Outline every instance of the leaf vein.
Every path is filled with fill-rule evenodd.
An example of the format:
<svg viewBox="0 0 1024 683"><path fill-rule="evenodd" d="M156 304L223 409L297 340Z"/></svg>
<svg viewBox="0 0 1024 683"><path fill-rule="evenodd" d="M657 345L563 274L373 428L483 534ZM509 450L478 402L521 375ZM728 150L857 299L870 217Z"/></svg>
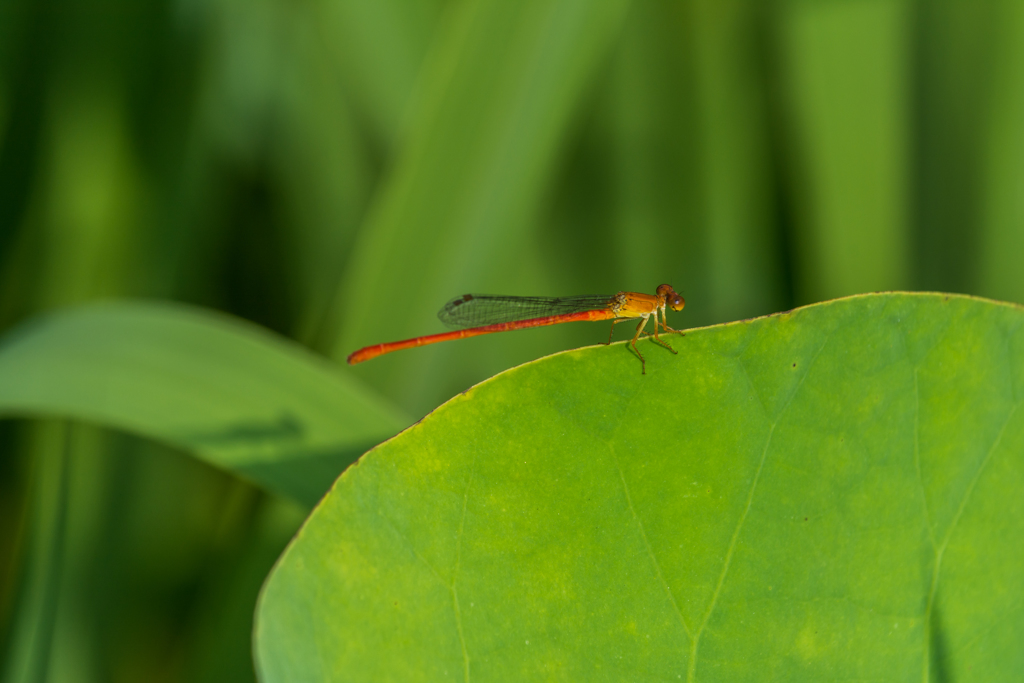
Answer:
<svg viewBox="0 0 1024 683"><path fill-rule="evenodd" d="M956 512L937 550L934 565L933 574L924 616L924 633L922 675L922 681L928 683L930 674L931 619L938 586L944 553L952 536L980 478L987 465L1000 445L1007 428L1021 403L1017 402L1012 407L1002 425L1000 431L976 470L966 489Z"/></svg>
<svg viewBox="0 0 1024 683"><path fill-rule="evenodd" d="M930 515L926 488L923 479L920 457L920 394L918 380L918 368L914 367L914 376L915 411L914 430L914 461L917 478L920 486L922 498L922 505L929 537L933 548L937 547Z"/></svg>
<svg viewBox="0 0 1024 683"><path fill-rule="evenodd" d="M803 375L784 405L779 411L772 423L747 497L746 504L734 529L719 578L707 610L697 631L691 641L691 651L689 661L687 681L691 683L695 680L696 664L698 648L701 636L713 612L725 581L738 540L740 534L752 504L754 496L766 459L767 455L776 427L798 393L822 351L827 345L833 333L830 332L809 363Z"/></svg>
<svg viewBox="0 0 1024 683"><path fill-rule="evenodd" d="M675 612L679 619L688 638L692 638L690 630L669 585L665 579L658 561L649 540L642 522L637 513L631 499L631 495L621 465L618 460L613 444L609 444L612 455L614 461L622 483L628 507L636 523L657 576L663 587Z"/></svg>
<svg viewBox="0 0 1024 683"><path fill-rule="evenodd" d="M408 538L403 534L389 517L382 512L378 512L379 517L385 521L389 527L415 557L426 566L442 585L449 587L448 582L443 578L438 570L419 552Z"/></svg>
<svg viewBox="0 0 1024 683"><path fill-rule="evenodd" d="M468 476L464 494L463 505L459 528L456 541L456 558L450 588L454 613L463 657L464 683L470 683L470 660L463 631L461 610L458 598L457 583L458 575L461 563L461 547L468 504L468 498L475 470L475 459Z"/></svg>

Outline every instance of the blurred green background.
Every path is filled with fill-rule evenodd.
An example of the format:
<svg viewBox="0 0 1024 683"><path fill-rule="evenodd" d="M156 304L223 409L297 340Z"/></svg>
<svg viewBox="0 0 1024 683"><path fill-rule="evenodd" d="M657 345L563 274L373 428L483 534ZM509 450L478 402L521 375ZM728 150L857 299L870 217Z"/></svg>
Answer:
<svg viewBox="0 0 1024 683"><path fill-rule="evenodd" d="M286 335L341 363L358 346L440 331L434 312L449 298L467 292L548 295L647 291L666 281L687 297L688 307L669 322L685 328L763 314L855 292L892 289L946 290L1024 301L1024 4L1018 0L636 0L561 0L509 3L498 0L0 0L0 329L45 311L111 296L173 299L228 311ZM256 590L306 511L161 446L80 424L0 421L0 681L250 681L249 632ZM350 371L408 414L418 416L496 371L558 350L605 340L607 326L579 324L467 340L384 357ZM41 548L36 540L57 530L62 543Z"/></svg>

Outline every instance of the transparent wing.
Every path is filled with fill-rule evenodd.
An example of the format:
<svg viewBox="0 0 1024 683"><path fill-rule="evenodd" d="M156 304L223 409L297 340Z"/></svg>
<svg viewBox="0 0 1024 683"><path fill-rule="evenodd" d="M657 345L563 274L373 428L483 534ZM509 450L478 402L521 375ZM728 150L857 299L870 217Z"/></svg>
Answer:
<svg viewBox="0 0 1024 683"><path fill-rule="evenodd" d="M590 310L605 309L615 297L600 295L557 297L529 297L478 295L468 294L456 298L449 302L437 313L442 323L451 328L459 329L511 322L535 318L574 313Z"/></svg>

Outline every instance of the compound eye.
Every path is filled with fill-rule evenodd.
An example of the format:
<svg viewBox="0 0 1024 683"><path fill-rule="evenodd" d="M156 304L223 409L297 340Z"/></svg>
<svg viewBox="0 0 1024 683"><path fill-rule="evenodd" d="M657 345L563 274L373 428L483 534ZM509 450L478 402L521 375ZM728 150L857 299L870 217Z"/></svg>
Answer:
<svg viewBox="0 0 1024 683"><path fill-rule="evenodd" d="M677 294L670 298L670 306L673 310L678 311L683 309L685 305L685 299Z"/></svg>

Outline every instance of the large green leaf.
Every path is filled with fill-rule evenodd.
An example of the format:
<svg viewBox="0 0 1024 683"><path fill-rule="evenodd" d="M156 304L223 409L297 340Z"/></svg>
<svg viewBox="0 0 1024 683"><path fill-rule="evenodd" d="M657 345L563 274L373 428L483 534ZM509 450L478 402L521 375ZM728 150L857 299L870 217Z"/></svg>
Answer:
<svg viewBox="0 0 1024 683"><path fill-rule="evenodd" d="M511 370L450 401L416 426L375 449L343 475L307 521L265 585L257 615L256 657L263 681L368 680L691 680L1008 680L1024 669L1024 497L1024 331L1024 309L966 297L931 294L860 295L759 319L700 329L673 340L678 356L644 341L647 375L621 344L563 353Z"/></svg>
<svg viewBox="0 0 1024 683"><path fill-rule="evenodd" d="M37 320L10 334L0 345L0 415L65 417L121 429L167 443L302 502L312 504L326 491L332 480L363 451L409 424L399 413L339 371L294 344L226 316L168 303L108 303L57 313Z"/></svg>

